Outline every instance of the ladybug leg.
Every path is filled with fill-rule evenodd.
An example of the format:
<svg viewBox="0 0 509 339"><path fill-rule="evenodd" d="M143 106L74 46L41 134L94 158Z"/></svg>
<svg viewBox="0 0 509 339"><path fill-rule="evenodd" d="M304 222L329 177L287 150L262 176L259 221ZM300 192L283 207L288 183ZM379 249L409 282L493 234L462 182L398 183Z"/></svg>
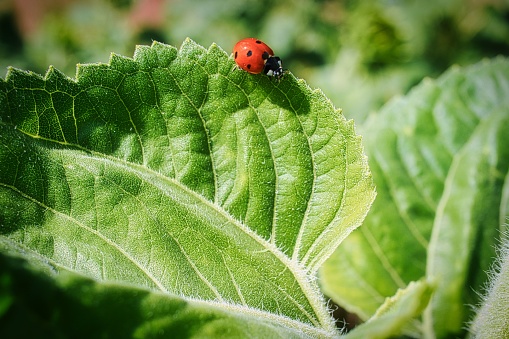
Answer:
<svg viewBox="0 0 509 339"><path fill-rule="evenodd" d="M235 63L231 70L230 69L230 73L235 71L239 69L239 66ZM229 56L231 57L237 54L234 54L232 53L233 54Z"/></svg>

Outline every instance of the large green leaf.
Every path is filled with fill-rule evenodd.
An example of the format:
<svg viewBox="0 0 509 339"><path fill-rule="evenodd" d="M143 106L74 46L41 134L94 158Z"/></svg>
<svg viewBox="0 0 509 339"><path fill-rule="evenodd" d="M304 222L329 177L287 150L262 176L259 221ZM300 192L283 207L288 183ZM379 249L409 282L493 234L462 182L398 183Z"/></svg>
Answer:
<svg viewBox="0 0 509 339"><path fill-rule="evenodd" d="M109 64L79 65L75 82L51 67L45 78L11 68L2 84L0 126L0 232L10 240L37 253L57 267L78 272L96 279L129 283L196 300L202 300L254 316L289 318L330 334L336 331L314 280L315 272L346 236L361 223L374 197L373 183L352 121L347 121L319 91L311 91L305 83L288 74L279 84L262 75L252 75L233 68L233 60L214 44L208 51L188 39L179 50L159 43L137 47L134 59L112 55Z"/></svg>
<svg viewBox="0 0 509 339"><path fill-rule="evenodd" d="M470 305L477 303L478 296L476 291L486 279L486 272L493 257L495 244L507 212L503 190L509 169L509 75L509 60L501 58L463 69L454 68L435 81L426 80L407 96L391 102L369 120L364 129L366 148L379 196L361 228L352 233L324 266L322 277L324 290L338 302L365 319L369 318L383 302L385 298L394 294L396 290L424 276L434 282L436 291L426 312L425 329L429 334L441 337L460 332L469 318Z"/></svg>

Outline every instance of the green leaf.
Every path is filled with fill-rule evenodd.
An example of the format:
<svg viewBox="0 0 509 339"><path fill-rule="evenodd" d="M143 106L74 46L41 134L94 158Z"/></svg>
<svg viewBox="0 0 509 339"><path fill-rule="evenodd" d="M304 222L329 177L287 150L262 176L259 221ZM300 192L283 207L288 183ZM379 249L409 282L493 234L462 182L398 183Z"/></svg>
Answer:
<svg viewBox="0 0 509 339"><path fill-rule="evenodd" d="M263 75L252 75L234 68L233 60L214 44L207 50L186 39L180 50L158 43L137 48L133 59L112 55L109 64L78 65L76 80L70 79L51 67L44 78L11 68L2 87L0 99L0 204L4 207L0 215L0 232L9 239L39 254L61 269L76 271L98 280L124 282L210 303L255 317L291 319L320 332L335 333L335 329L314 279L315 272L346 236L361 223L374 197L374 188L359 136L355 134L353 122L345 119L319 91L313 91L302 81L289 74L278 84Z"/></svg>
<svg viewBox="0 0 509 339"><path fill-rule="evenodd" d="M410 282L404 290L398 290L394 296L386 299L384 303L377 311L375 315L366 322L357 327L345 336L345 339L361 338L380 339L387 338L402 334L404 331L413 333L415 337L419 337L419 328L412 328L413 322L415 317L419 316L427 305L433 290L432 285L425 281L419 281L417 282Z"/></svg>
<svg viewBox="0 0 509 339"><path fill-rule="evenodd" d="M501 109L493 112L491 116L481 120L469 140L455 156L445 183L444 192L436 213L431 241L428 250L427 275L439 283L436 293L426 314L427 326L433 326L434 332L441 334L460 331L464 326L464 321L471 319L470 305L478 303L478 292L487 279L486 273L494 257L494 249L503 224L500 224L501 189L508 171L509 163L509 138L506 133L509 125L509 115L507 109Z"/></svg>
<svg viewBox="0 0 509 339"><path fill-rule="evenodd" d="M462 331L470 311L467 305L476 303L478 296L475 291L486 279L485 270L489 267L501 225L507 211L500 203L508 196L502 193L509 167L509 115L506 110L509 105L509 60L500 58L464 69L454 68L435 81L426 80L405 97L391 101L363 127L366 149L379 195L362 227L351 234L325 265L321 273L324 291L340 304L365 319L369 318L383 302L385 298L409 283L425 276L436 284L436 291L426 312L425 330L439 337Z"/></svg>

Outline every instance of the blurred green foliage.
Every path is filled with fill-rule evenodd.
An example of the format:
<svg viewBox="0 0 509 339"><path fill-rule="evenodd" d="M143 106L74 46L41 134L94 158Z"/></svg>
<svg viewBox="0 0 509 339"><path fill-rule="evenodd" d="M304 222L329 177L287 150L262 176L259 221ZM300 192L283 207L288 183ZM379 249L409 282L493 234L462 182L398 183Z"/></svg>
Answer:
<svg viewBox="0 0 509 339"><path fill-rule="evenodd" d="M161 0L53 0L36 14L31 13L26 1L11 0L10 5L0 5L0 67L5 70L8 65L44 73L50 64L72 77L77 63L107 62L110 51L132 57L135 44L149 44L155 40L179 46L187 36L206 47L214 42L227 51L241 38L255 36L267 42L284 61L284 66L298 76L306 79L312 87L320 87L337 107L343 108L346 116L362 122L367 115L395 95L402 94L426 76L436 77L452 64L467 65L498 54L509 55L509 2L502 0L481 1L447 0L415 1L373 0L369 1L301 0L258 1L236 0L165 1ZM38 24L29 31L22 23L29 20Z"/></svg>

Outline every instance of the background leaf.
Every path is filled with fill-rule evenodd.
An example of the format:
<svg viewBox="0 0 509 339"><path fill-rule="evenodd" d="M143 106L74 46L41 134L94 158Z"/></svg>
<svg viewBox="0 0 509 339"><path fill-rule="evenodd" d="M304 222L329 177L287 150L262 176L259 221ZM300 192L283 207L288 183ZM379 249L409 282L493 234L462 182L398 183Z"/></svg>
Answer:
<svg viewBox="0 0 509 339"><path fill-rule="evenodd" d="M366 148L377 187L378 197L363 226L351 235L324 266L322 276L324 291L340 304L365 319L371 316L388 295L425 275L436 283L436 292L427 311L426 329L438 337L461 331L465 320L469 318L468 304L476 303L478 297L475 291L485 280L499 232L506 210L500 207L504 197L502 191L509 167L509 136L506 132L508 120L509 61L500 58L462 70L455 67L435 81L426 80L407 96L390 102L364 126L363 131L366 136Z"/></svg>
<svg viewBox="0 0 509 339"><path fill-rule="evenodd" d="M375 315L366 322L357 327L346 335L344 339L361 338L369 338L373 339L378 338L388 338L396 335L400 335L405 331L412 333L414 337L419 337L419 328L413 328L416 324L415 318L419 316L427 305L433 290L432 285L425 281L419 281L417 282L410 282L404 290L398 290L394 296L386 299L384 303L378 310Z"/></svg>
<svg viewBox="0 0 509 339"><path fill-rule="evenodd" d="M317 269L347 235L361 223L374 197L373 183L352 122L345 119L319 91L312 91L289 73L281 83L273 83L264 75L255 76L233 69L233 60L214 44L208 51L187 39L179 50L159 43L137 47L134 60L112 54L109 64L79 65L75 82L51 67L45 77L12 69L2 84L0 137L0 201L3 207L0 232L7 238L38 253L58 267L79 272L100 280L125 282L195 299L211 301L223 306L236 305L252 316L266 315L287 317L333 334L334 327L313 278Z"/></svg>

